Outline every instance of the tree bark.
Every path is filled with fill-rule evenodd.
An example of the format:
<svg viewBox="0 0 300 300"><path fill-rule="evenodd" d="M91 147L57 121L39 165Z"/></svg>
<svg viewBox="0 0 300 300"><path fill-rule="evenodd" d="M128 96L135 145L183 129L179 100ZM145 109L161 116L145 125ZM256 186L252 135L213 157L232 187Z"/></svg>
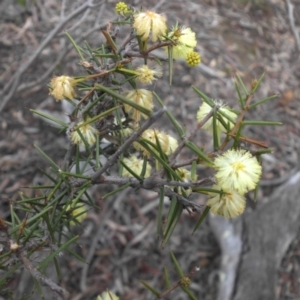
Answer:
<svg viewBox="0 0 300 300"><path fill-rule="evenodd" d="M223 274L220 278L219 299L246 300L276 300L276 288L278 277L278 272L282 259L291 243L299 232L300 226L300 172L298 172L272 194L266 202L257 205L257 209L253 212L244 214L239 220L234 221L235 230L231 232L239 233L242 228L239 242L236 234L232 234L232 241L236 241L236 247L240 247L239 243L242 242L243 248L240 255L238 266L234 259L227 259L234 256L234 252L231 247L224 247L224 239L228 237L228 230L229 226L223 226L223 234L217 233L212 224L212 228L221 246L222 252L221 274ZM236 271L235 282L232 281L232 270ZM225 278L230 276L232 285ZM211 217L211 223L219 222Z"/></svg>

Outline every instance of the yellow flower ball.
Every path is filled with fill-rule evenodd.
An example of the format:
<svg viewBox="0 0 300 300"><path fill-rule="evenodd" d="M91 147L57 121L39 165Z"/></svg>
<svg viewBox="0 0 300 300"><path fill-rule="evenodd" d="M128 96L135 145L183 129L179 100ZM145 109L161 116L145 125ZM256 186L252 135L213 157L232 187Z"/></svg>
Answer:
<svg viewBox="0 0 300 300"><path fill-rule="evenodd" d="M188 170L184 168L178 168L177 170L176 168L176 173L178 174L181 179L182 182L187 182L191 181L191 172Z"/></svg>
<svg viewBox="0 0 300 300"><path fill-rule="evenodd" d="M149 68L147 65L144 65L139 67L135 70L138 74L137 81L138 79L141 83L150 84L151 84L153 80L157 80L156 76L157 77L161 77L162 76L162 72L158 70L154 70Z"/></svg>
<svg viewBox="0 0 300 300"><path fill-rule="evenodd" d="M136 155L132 155L131 157L123 159L123 163L136 174L139 175L141 174L143 167L144 161L143 159L139 159ZM151 172L151 166L147 163L146 167L146 171L144 177L146 178L150 176ZM123 168L122 175L122 176L127 177L133 177L133 175L125 168Z"/></svg>
<svg viewBox="0 0 300 300"><path fill-rule="evenodd" d="M126 94L126 98L139 105L148 109L152 110L153 108L153 97L151 92L147 90L143 89L138 89L136 90L128 91L124 94ZM125 111L130 114L130 116L136 123L140 122L142 116L146 120L148 117L147 115L142 113L138 110L127 104L125 104L124 107Z"/></svg>
<svg viewBox="0 0 300 300"><path fill-rule="evenodd" d="M66 76L62 75L64 76L55 77L51 80L50 84L52 88L51 90L50 88L50 95L52 95L56 100L57 101L61 100L66 99L66 98L71 100L75 98L76 94L74 88L76 86L76 82L74 78Z"/></svg>
<svg viewBox="0 0 300 300"><path fill-rule="evenodd" d="M191 279L189 277L185 276L181 278L180 281L180 285L183 287L188 288L191 284Z"/></svg>
<svg viewBox="0 0 300 300"><path fill-rule="evenodd" d="M244 196L235 191L227 191L222 194L216 193L210 193L208 194L210 198L207 202L206 205L212 208L211 209L210 211L214 214L220 215L225 217L226 218L234 218L240 215L244 212L246 204L246 201ZM212 188L217 190L221 190L220 186L215 184Z"/></svg>
<svg viewBox="0 0 300 300"><path fill-rule="evenodd" d="M77 224L75 223L80 223L86 218L87 214L87 212L85 208L84 204L77 203L76 207L72 207L72 205L68 205L66 209L66 211L71 211L71 215L73 216L75 220L70 221L70 224L73 226Z"/></svg>
<svg viewBox="0 0 300 300"><path fill-rule="evenodd" d="M134 18L133 28L136 30L136 34L140 36L142 41L146 41L149 37L151 32L153 42L157 41L160 37L166 33L167 29L166 19L163 15L150 11L145 11L147 12L142 12L135 15Z"/></svg>
<svg viewBox="0 0 300 300"><path fill-rule="evenodd" d="M173 51L173 58L176 59L186 59L188 54L189 53L194 50L197 44L196 35L190 28L176 28L167 35L176 43L173 47L172 45Z"/></svg>
<svg viewBox="0 0 300 300"><path fill-rule="evenodd" d="M255 157L253 157L251 153L245 150L237 150L231 149L219 156L214 160L214 165L217 171L215 176L217 180L218 184L223 190L227 192L236 191L240 194L243 194L256 188L256 186L260 178L262 172L262 168Z"/></svg>
<svg viewBox="0 0 300 300"><path fill-rule="evenodd" d="M191 66L189 67L194 67L201 63L201 57L199 53L192 51L188 53L186 57L186 61L187 65Z"/></svg>
<svg viewBox="0 0 300 300"><path fill-rule="evenodd" d="M173 153L178 146L178 143L176 139L171 136L164 133L156 129L146 129L141 136L141 138L142 138L149 141L155 145L157 145L157 139L158 141L162 151L163 152L167 155L169 155ZM144 155L149 157L150 153L142 146L138 143L134 141L133 145L136 149L142 151ZM152 149L156 152L157 152L156 149ZM150 144L149 147L151 147Z"/></svg>
<svg viewBox="0 0 300 300"><path fill-rule="evenodd" d="M167 135L168 141L168 147L165 152L167 156L171 154L175 151L178 146L178 141L173 137L169 135Z"/></svg>
<svg viewBox="0 0 300 300"><path fill-rule="evenodd" d="M203 103L199 108L198 112L197 113L197 118L198 122L201 122L207 115L211 110L213 108L205 102L203 102ZM234 112L230 111L228 107L224 105L223 105L222 101L214 101L215 105L221 106L218 112L222 112L229 116L231 119L236 120L237 116ZM213 118L211 117L202 127L203 129L209 131L207 132L213 133ZM217 136L220 137L221 132L226 132L226 129L223 125L219 120L216 120ZM224 117L222 116L229 125L230 129L233 128L234 124L230 121Z"/></svg>
<svg viewBox="0 0 300 300"><path fill-rule="evenodd" d="M141 138L142 138L149 141L155 145L157 144L156 140L158 140L160 146L163 152L165 153L169 151L169 139L168 135L156 129L146 129L141 136ZM142 146L138 143L136 141L133 145L137 150L141 150L145 156L150 156L150 153ZM156 152L157 152L156 149L152 149ZM150 144L149 147L151 147Z"/></svg>
<svg viewBox="0 0 300 300"><path fill-rule="evenodd" d="M97 129L95 128L90 124L87 124L82 126L78 129L87 142L88 144L92 146L96 141L96 137L98 133L99 133ZM71 141L75 144L82 145L84 144L81 138L81 137L77 131L78 130L75 130L70 133L70 137ZM84 123L83 120L76 125L80 125Z"/></svg>
<svg viewBox="0 0 300 300"><path fill-rule="evenodd" d="M115 9L116 13L120 15L124 15L130 13L131 11L128 7L126 3L124 2L118 2L115 7Z"/></svg>
<svg viewBox="0 0 300 300"><path fill-rule="evenodd" d="M119 300L119 297L114 294L114 293L110 291L106 291L102 293L100 297L100 295L97 296L96 300Z"/></svg>

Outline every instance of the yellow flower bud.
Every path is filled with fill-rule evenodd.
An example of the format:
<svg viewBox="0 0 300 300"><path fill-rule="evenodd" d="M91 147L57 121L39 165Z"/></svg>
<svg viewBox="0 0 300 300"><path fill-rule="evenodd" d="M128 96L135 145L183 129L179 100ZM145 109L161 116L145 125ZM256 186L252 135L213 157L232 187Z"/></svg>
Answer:
<svg viewBox="0 0 300 300"><path fill-rule="evenodd" d="M120 15L124 15L130 13L131 11L128 7L126 3L122 2L118 2L115 7L115 9L116 13Z"/></svg>
<svg viewBox="0 0 300 300"><path fill-rule="evenodd" d="M191 282L191 279L189 277L185 276L180 279L180 284L182 287L186 287L186 288L190 286Z"/></svg>
<svg viewBox="0 0 300 300"><path fill-rule="evenodd" d="M201 63L201 57L199 53L192 51L188 53L186 57L186 61L187 65L191 66L189 67L194 67Z"/></svg>

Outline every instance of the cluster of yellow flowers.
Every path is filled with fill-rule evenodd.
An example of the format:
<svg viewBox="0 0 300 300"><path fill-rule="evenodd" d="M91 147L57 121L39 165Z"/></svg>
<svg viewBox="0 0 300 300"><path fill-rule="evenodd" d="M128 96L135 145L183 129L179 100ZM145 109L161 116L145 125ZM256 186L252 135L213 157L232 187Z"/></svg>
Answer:
<svg viewBox="0 0 300 300"><path fill-rule="evenodd" d="M254 190L261 176L262 168L255 157L253 157L251 153L245 150L240 149L236 150L232 149L227 151L222 155L216 158L214 162L214 165L217 171L216 175L215 175L217 183L213 188L222 191L222 193L209 193L210 200L207 202L207 206L210 206L213 213L218 214L227 218L233 218L243 213L245 208L246 202L244 195L246 192Z"/></svg>
<svg viewBox="0 0 300 300"><path fill-rule="evenodd" d="M147 11L145 12L141 12L134 14L134 18L133 27L136 33L142 41L147 42L150 38L152 42L156 42L157 40L168 41L172 41L173 43L171 47L172 54L174 59L186 59L187 64L190 66L197 66L201 61L201 56L197 52L193 51L197 44L196 35L190 28L187 28L175 26L172 31L168 32L167 20L165 15L156 13L152 11ZM125 8L125 2L119 2L116 6L115 10L118 14L121 9L120 6L124 10L129 10L129 7Z"/></svg>
<svg viewBox="0 0 300 300"><path fill-rule="evenodd" d="M231 149L214 159L214 166L216 170L215 178L217 183L213 187L213 189L220 190L220 193L209 193L210 198L206 205L211 207L211 212L221 215L227 218L233 218L243 213L245 208L246 202L244 194L254 189L259 181L262 172L262 168L255 157L248 151L240 149ZM236 120L237 115L234 113L220 101L215 101L214 104L219 106L219 111L228 117L227 121L228 129L231 129L235 124L231 122ZM200 107L197 114L197 119L200 123L207 115L211 111L212 107L204 102ZM221 132L226 132L227 130L217 118L216 123L217 135L219 139ZM213 132L213 121L211 117L204 125L202 128L210 132Z"/></svg>
<svg viewBox="0 0 300 300"><path fill-rule="evenodd" d="M221 193L209 193L210 199L207 203L212 212L227 217L235 217L241 214L245 208L245 193L255 189L261 175L261 167L256 158L248 151L230 149L214 160L216 184L212 187ZM136 13L123 2L119 2L114 9L121 16L129 15L133 17L133 27L139 39L147 44L149 40L153 42L159 41L172 41L167 51L171 50L173 58L178 59L185 58L188 65L195 66L201 62L200 54L194 51L197 44L196 35L190 28L176 26L169 32L165 15L149 11ZM170 135L156 129L148 129L140 136L144 140L149 141L148 148L158 155L158 148L167 155L172 154L178 146L178 141ZM213 133L214 129L219 141L221 134L233 128L237 115L220 101L214 101L214 106L218 106L218 117L213 127L213 118L211 118L203 125L203 129ZM75 86L81 79L75 79L64 75L52 78L50 93L57 101L65 99L71 100L76 97ZM75 144L83 144L83 139L91 146L96 142L99 131L90 123L88 117L83 120L79 120L74 129L69 131L69 138ZM150 158L151 152L136 141L133 145L136 150L141 152L145 159L139 158L136 154L124 159L123 163L137 175L141 175L146 159ZM154 105L152 92L145 89L125 90L125 97L140 106L152 110ZM159 69L154 70L147 65L142 65L133 70L122 70L136 76L137 80L143 84L150 84L163 75ZM130 128L119 130L124 138L138 127L142 118L146 119L148 116L137 109L128 104L124 104L124 110L133 121ZM197 119L200 123L213 108L205 102L198 108ZM191 180L189 171L178 168L177 172L183 181ZM151 173L151 167L147 162L144 172L144 177L149 177ZM122 176L132 176L132 174L124 167ZM158 160L155 167L159 167Z"/></svg>
<svg viewBox="0 0 300 300"><path fill-rule="evenodd" d="M172 31L168 32L167 20L165 16L152 11L140 12L135 13L125 2L118 2L115 7L115 11L121 16L130 15L133 17L133 28L142 41L147 41L150 39L155 43L157 40L172 41L171 49L173 54L173 58L182 58L186 59L188 65L194 66L200 63L201 57L194 49L197 43L196 39L196 35L190 28L186 28L175 26ZM77 79L63 75L52 79L50 83L50 94L58 101L65 100L72 100L77 96L75 90L76 84L85 79ZM83 145L82 136L86 141L91 147L96 141L96 137L99 133L97 129L89 123L83 124L88 120L79 120L76 127L79 129L70 132L69 137L74 144ZM125 92L125 97L141 106L151 110L153 109L153 101L151 92L144 89L137 89ZM131 72L135 74L138 81L144 84L150 84L162 76L161 69L152 69L147 65L141 65ZM141 118L148 118L145 114L125 103L124 109L134 121L137 125L141 120Z"/></svg>

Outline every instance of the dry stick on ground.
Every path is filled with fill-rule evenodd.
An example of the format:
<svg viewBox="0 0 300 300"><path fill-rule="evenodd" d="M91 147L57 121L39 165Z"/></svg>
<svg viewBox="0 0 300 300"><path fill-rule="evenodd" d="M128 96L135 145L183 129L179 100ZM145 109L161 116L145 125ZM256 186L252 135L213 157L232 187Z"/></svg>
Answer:
<svg viewBox="0 0 300 300"><path fill-rule="evenodd" d="M297 46L297 49L299 53L300 51L300 42L299 33L296 28L295 24L294 13L293 15L294 7L290 1L291 0L286 0L287 5L288 9L288 15L292 32L294 34Z"/></svg>
<svg viewBox="0 0 300 300"><path fill-rule="evenodd" d="M300 209L299 201L300 187L300 172L298 172L272 194L267 202L257 206L257 210L243 216L243 224L244 240L247 241L248 252L244 253L241 261L236 284L236 292L234 300L249 300L257 299L272 300L276 299L276 289L278 270L282 260L289 246L299 233L300 225L299 227Z"/></svg>
<svg viewBox="0 0 300 300"><path fill-rule="evenodd" d="M42 51L51 41L63 27L66 24L72 19L87 9L95 7L100 5L103 3L93 4L92 0L88 0L84 4L80 6L64 19L53 29L41 43L37 50L33 54L28 60L25 64L21 65L12 78L9 83L7 83L2 92L1 95L7 95L3 99L0 105L0 111L2 111L8 101L11 99L18 87L21 77L24 73L29 67L36 59Z"/></svg>
<svg viewBox="0 0 300 300"><path fill-rule="evenodd" d="M102 212L100 213L99 220L101 220L100 224L98 226L96 234L93 237L91 245L90 245L88 253L85 258L85 263L82 269L80 279L80 290L84 293L87 289L88 288L87 283L88 272L90 267L91 267L91 263L98 245L98 242L104 231L104 226L106 225L105 220L109 219L110 218L112 213L113 213L113 209L110 208L110 202L106 202L106 204L104 208L102 208ZM114 202L116 202L125 197L128 192L128 190L123 190L125 191L120 192ZM100 264L100 261L97 262Z"/></svg>
<svg viewBox="0 0 300 300"><path fill-rule="evenodd" d="M92 0L88 0L74 11L69 15L65 17L63 11L61 11L62 20L46 37L41 43L40 45L28 60L28 61L20 66L11 79L4 87L0 95L3 96L0 105L0 112L4 109L8 101L10 101L16 92L19 92L31 87L36 86L44 81L51 73L56 66L57 66L68 51L64 50L60 51L60 55L56 61L42 77L33 82L20 84L21 77L30 66L36 60L43 49L47 46L63 27L71 20L83 12L101 5L107 1L103 1L95 4L94 5ZM102 28L104 24L99 25L95 24L95 26L85 34L82 35L76 42L85 38L90 34L95 31ZM83 22L83 18L87 16L86 11L82 18L75 24L69 29L72 30L76 27ZM157 9L166 2L162 0L155 5L154 9ZM104 9L99 10L100 17Z"/></svg>
<svg viewBox="0 0 300 300"><path fill-rule="evenodd" d="M26 257L26 252L24 251L20 251L20 256L23 263L25 267L35 279L43 285L45 285L49 287L53 292L55 299L61 299L60 296L67 296L68 292L63 288L59 286L50 279L41 274L32 264L30 260Z"/></svg>
<svg viewBox="0 0 300 300"><path fill-rule="evenodd" d="M232 221L216 215L211 214L209 220L210 225L213 232L215 236L219 243L222 252L222 256L220 269L219 282L220 282L219 287L218 296L217 300L231 300L235 285L236 275L242 249L242 245L241 234L234 225Z"/></svg>
<svg viewBox="0 0 300 300"><path fill-rule="evenodd" d="M34 81L29 82L20 84L15 91L16 92L21 92L32 87L35 87L40 84L44 82L50 75L53 71L61 62L65 55L69 53L74 47L71 43L66 48L64 44L63 44L58 52L59 54L57 58L53 64L51 64L51 67L40 77ZM93 28L86 32L78 38L74 40L77 44L88 37L90 34L102 28L107 24L103 22L103 23L99 24L95 24ZM7 102L12 98L13 94L12 95L6 102ZM103 12L102 7L100 11L101 12ZM0 106L0 110L1 112L1 108ZM37 57L36 55L35 60ZM6 103L3 105L5 106ZM72 29L74 29L73 26Z"/></svg>
<svg viewBox="0 0 300 300"><path fill-rule="evenodd" d="M220 244L222 249L222 258L220 286L218 299L247 300L259 299L270 300L276 299L276 289L278 269L282 259L290 244L295 238L299 232L300 226L299 227L300 209L299 203L300 185L300 172L298 172L288 181L274 192L267 202L258 205L257 210L249 213L242 215L240 220L234 222L235 229L228 223L223 227L218 224L214 224L215 220L211 218L213 229ZM236 244L236 248L226 246L226 239L231 239L232 245ZM242 233L242 240L238 241L239 237L237 233L235 237L234 232L239 232L241 227ZM240 244L243 240L243 252L240 256L237 250L240 250ZM234 290L234 296L229 296ZM237 261L239 261L237 270Z"/></svg>

